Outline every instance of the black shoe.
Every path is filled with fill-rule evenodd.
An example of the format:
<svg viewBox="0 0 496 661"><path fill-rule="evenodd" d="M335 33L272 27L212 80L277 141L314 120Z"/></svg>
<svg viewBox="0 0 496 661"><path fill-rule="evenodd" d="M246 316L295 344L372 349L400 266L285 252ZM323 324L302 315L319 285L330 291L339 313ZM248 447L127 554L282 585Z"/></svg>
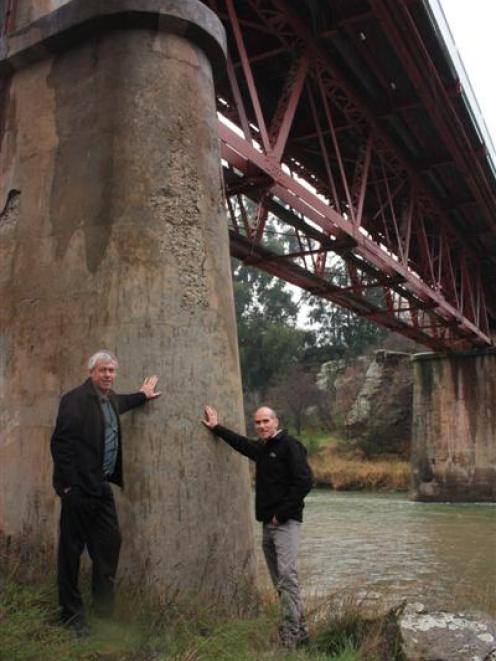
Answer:
<svg viewBox="0 0 496 661"><path fill-rule="evenodd" d="M68 625L71 630L72 630L76 637L80 639L84 639L89 637L91 632L89 627L85 621L76 621L73 623Z"/></svg>
<svg viewBox="0 0 496 661"><path fill-rule="evenodd" d="M310 640L309 636L305 636L297 640L296 644L296 648L300 648L307 647L310 645Z"/></svg>
<svg viewBox="0 0 496 661"><path fill-rule="evenodd" d="M88 625L86 621L83 617L79 616L73 616L72 618L66 619L62 619L62 625L69 630L78 638L88 638L90 635L90 630Z"/></svg>

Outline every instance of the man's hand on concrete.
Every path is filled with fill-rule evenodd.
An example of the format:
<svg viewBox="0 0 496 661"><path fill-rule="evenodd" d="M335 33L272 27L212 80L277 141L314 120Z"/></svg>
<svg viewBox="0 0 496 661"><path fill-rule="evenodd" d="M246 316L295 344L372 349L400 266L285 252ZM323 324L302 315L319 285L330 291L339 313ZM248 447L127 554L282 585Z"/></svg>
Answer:
<svg viewBox="0 0 496 661"><path fill-rule="evenodd" d="M148 400L158 398L161 394L161 392L155 392L155 388L158 381L158 377L154 375L155 376L146 377L141 388L140 387L140 392L143 392Z"/></svg>
<svg viewBox="0 0 496 661"><path fill-rule="evenodd" d="M279 522L276 516L274 515L271 521L272 525L277 527L279 524Z"/></svg>
<svg viewBox="0 0 496 661"><path fill-rule="evenodd" d="M213 429L218 423L218 415L216 410L209 406L205 406L204 411L204 417L201 422L210 429Z"/></svg>

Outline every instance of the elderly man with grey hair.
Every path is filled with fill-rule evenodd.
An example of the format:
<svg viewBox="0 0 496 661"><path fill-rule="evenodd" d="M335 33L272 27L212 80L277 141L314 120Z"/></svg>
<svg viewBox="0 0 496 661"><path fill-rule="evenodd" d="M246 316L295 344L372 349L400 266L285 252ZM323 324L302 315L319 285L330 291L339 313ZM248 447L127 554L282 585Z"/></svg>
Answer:
<svg viewBox="0 0 496 661"><path fill-rule="evenodd" d="M219 424L217 411L209 406L205 406L203 424L237 451L255 462L255 503L256 517L262 524L262 547L272 581L279 594L283 613L283 618L280 628L280 640L284 646L291 649L306 644L309 639L300 592L296 565L300 539L300 531L305 497L312 487L313 478L306 456L306 450L301 443L279 427L278 417L271 408L264 406L256 410L253 417L257 440L251 440Z"/></svg>
<svg viewBox="0 0 496 661"><path fill-rule="evenodd" d="M57 576L62 622L72 628L78 636L86 636L89 632L84 614L83 602L78 586L80 558L85 546L92 560L92 589L95 614L105 617L111 614L113 605L114 583L118 561L121 539L114 499L109 481L123 487L121 430L119 415L159 396L155 389L158 380L156 376L147 377L138 392L124 395L115 393L112 389L117 372L118 360L110 351L100 350L88 360L89 377L83 384L63 396L60 403L56 424L51 440L51 451L54 464L53 485L61 500Z"/></svg>

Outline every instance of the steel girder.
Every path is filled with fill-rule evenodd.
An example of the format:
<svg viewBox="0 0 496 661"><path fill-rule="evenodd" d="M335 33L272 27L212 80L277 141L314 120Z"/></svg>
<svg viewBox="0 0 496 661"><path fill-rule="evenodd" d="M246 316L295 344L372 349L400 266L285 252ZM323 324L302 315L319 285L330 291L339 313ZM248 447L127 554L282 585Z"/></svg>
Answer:
<svg viewBox="0 0 496 661"><path fill-rule="evenodd" d="M307 25L286 0L210 0L206 2L223 19L231 41L227 73L229 83L219 91L219 127L230 223L231 252L235 257L436 350L454 351L491 344L489 325L489 297L482 278L478 258L450 221L448 215L401 149L393 143L367 105L340 72ZM287 252L267 246L266 220L270 212L285 226L300 249ZM408 13L407 3L394 1L396 9L384 0L369 0L369 14L376 13L389 27L396 13ZM262 61L270 63L286 55L285 80L276 89L267 89ZM331 254L339 255L347 265L348 285L339 287L332 281ZM263 36L264 47L252 36L257 31ZM495 211L486 198L485 209Z"/></svg>
<svg viewBox="0 0 496 661"><path fill-rule="evenodd" d="M230 38L231 51L227 66L227 83L218 91L219 125L230 225L231 252L233 256L436 350L454 350L491 345L489 318L496 314L483 281L477 254L470 250L465 237L455 229L445 211L398 145L393 143L362 96L358 94L288 0L204 0L223 19ZM478 161L468 141L452 141L457 118L438 79L435 99L424 91L434 84L417 65L404 40L405 24L413 36L417 52L422 50L421 40L414 27L406 0L363 0L367 8L344 22L355 41L358 33L349 29L364 17L377 16L420 92L420 98L403 104L405 109L423 104L431 113L486 214L494 225L494 199L478 187L474 172ZM297 249L287 253L268 248L266 222L270 213L290 231ZM271 63L278 58L287 63L284 83L268 91L262 63ZM332 281L331 255L339 255L346 265L349 283L343 287ZM14 22L16 0L7 0L1 34L7 34ZM369 63L377 79L384 78L380 62L371 57ZM447 119L436 105L440 98L450 113ZM428 71L436 71L427 54L422 52ZM305 131L297 117L298 112L306 117ZM263 48L253 38L253 33L263 36Z"/></svg>

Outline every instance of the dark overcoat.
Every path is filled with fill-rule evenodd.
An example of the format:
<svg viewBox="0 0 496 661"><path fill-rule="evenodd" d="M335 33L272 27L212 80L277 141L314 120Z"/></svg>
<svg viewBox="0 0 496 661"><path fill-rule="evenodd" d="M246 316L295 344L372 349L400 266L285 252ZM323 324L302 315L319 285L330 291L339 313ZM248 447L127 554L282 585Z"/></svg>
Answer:
<svg viewBox="0 0 496 661"><path fill-rule="evenodd" d="M51 451L54 463L53 484L58 495L62 495L67 488L77 487L89 495L100 496L104 479L123 487L121 428L118 415L145 403L146 397L144 393L123 394L109 393L109 400L115 412L118 423L118 451L116 465L113 474L104 478L103 471L103 460L105 437L105 422L99 396L89 377L82 385L67 393L61 399L55 428L51 438Z"/></svg>

